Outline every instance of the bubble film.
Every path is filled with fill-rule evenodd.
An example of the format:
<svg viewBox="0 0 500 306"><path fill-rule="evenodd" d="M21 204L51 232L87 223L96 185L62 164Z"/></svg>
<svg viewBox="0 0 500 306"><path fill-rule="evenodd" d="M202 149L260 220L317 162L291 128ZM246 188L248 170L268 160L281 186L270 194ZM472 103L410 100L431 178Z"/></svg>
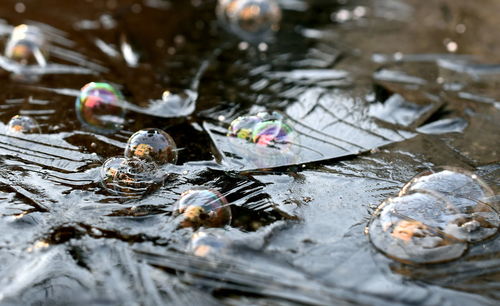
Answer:
<svg viewBox="0 0 500 306"><path fill-rule="evenodd" d="M133 157L148 161L153 161L159 164L171 163L174 164L177 162L177 148L175 143L171 136L162 130L152 128L138 131L131 136L127 143L125 151L125 157Z"/></svg>
<svg viewBox="0 0 500 306"><path fill-rule="evenodd" d="M262 118L255 116L242 116L232 121L230 125L229 130L227 135L229 136L251 141L252 139L253 130L256 125L262 121Z"/></svg>
<svg viewBox="0 0 500 306"><path fill-rule="evenodd" d="M105 161L101 168L101 181L104 188L113 193L129 197L139 197L161 185L163 178L156 164L151 162L147 162L135 158L129 159L121 157L113 157Z"/></svg>
<svg viewBox="0 0 500 306"><path fill-rule="evenodd" d="M488 185L480 178L476 175L463 169L446 167L430 171L427 171L415 177L402 188L400 195L404 195L412 192L421 191L429 191L437 193L442 197L446 199L455 212L453 218L448 222L445 232L459 239L470 241L478 241L490 237L496 233L500 222L498 214L495 209L482 200L489 198L495 194Z"/></svg>
<svg viewBox="0 0 500 306"><path fill-rule="evenodd" d="M367 228L372 244L383 253L390 257L406 263L434 263L452 260L460 257L467 248L467 244L453 237L448 236L442 231L442 227L447 225L450 209L445 200L430 193L415 193L410 195L390 199L383 203Z"/></svg>
<svg viewBox="0 0 500 306"><path fill-rule="evenodd" d="M398 197L387 200L382 204L374 215L367 229L372 243L382 252L390 257L409 263L430 263L451 260L460 257L467 247L468 243L480 241L491 237L497 233L500 222L500 218L496 210L487 203L481 200L493 196L493 191L476 175L461 169L453 168L440 168L435 170L425 172L415 177L403 187Z"/></svg>
<svg viewBox="0 0 500 306"><path fill-rule="evenodd" d="M41 131L39 125L36 120L31 117L27 116L15 115L17 116L12 117L9 122L8 125L8 131L11 133L25 133L23 134L40 133Z"/></svg>
<svg viewBox="0 0 500 306"><path fill-rule="evenodd" d="M187 251L192 254L199 257L207 257L207 258L219 256L227 246L227 241L221 237L217 235L203 231L198 231L192 235L191 239L188 245Z"/></svg>
<svg viewBox="0 0 500 306"><path fill-rule="evenodd" d="M292 145L295 141L295 137L293 129L288 125L284 122L280 120L271 120L269 121L264 121L257 124L254 128L252 135L252 141L257 144L261 146L283 146L287 147Z"/></svg>
<svg viewBox="0 0 500 306"><path fill-rule="evenodd" d="M5 56L10 59L24 65L32 65L36 64L44 67L47 63L46 59L48 55L47 44L42 31L37 27L23 24L14 28L7 43L5 51Z"/></svg>
<svg viewBox="0 0 500 306"><path fill-rule="evenodd" d="M276 0L219 0L217 8L217 15L220 23L229 31L245 40L253 42L265 41L269 39L273 33L279 30L279 26L281 19L281 10Z"/></svg>
<svg viewBox="0 0 500 306"><path fill-rule="evenodd" d="M226 199L218 191L210 189L197 189L193 190L189 190L183 193L175 206L175 214L182 215L181 227L188 227L197 228L202 226L205 227L222 227L229 224L232 217L230 208Z"/></svg>
<svg viewBox="0 0 500 306"><path fill-rule="evenodd" d="M123 97L120 92L107 83L99 83L93 82L84 86L81 90L80 96L76 99L76 109L77 117L84 127L89 129L95 132L107 134L115 132L123 126L125 115L125 110L122 103Z"/></svg>

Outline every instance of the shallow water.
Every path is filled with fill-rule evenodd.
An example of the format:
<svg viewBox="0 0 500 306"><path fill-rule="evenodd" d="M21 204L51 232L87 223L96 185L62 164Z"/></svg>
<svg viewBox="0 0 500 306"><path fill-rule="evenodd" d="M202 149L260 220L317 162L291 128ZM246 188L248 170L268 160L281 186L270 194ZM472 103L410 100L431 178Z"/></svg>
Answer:
<svg viewBox="0 0 500 306"><path fill-rule="evenodd" d="M493 305L499 298L500 241L497 235L471 245L459 259L432 265L410 265L386 257L373 247L364 232L369 219L381 202L396 195L413 176L437 166L461 167L482 177L496 195L500 190L500 137L500 97L496 89L500 75L500 41L496 35L498 2L486 0L479 5L466 0L421 0L281 1L284 16L274 42L254 46L243 43L217 26L214 1L109 0L67 1L3 1L0 5L0 49L4 48L12 27L25 22L42 28L51 44L48 66L29 70L29 77L22 80L11 75L19 68L0 57L0 232L0 300L6 304L221 304L360 304ZM106 159L122 155L128 139L137 130L154 127L166 130L179 147L177 164L159 167L167 174L162 185L137 198L107 191L100 183L101 165ZM173 216L174 205L183 191L202 187L218 190L231 204L232 224L224 229L206 229L225 239L211 256L193 256L188 249L192 229L178 229L178 219ZM81 87L92 81L109 81L125 95L127 112L123 128L112 134L100 134L86 128L77 118L75 100ZM233 141L225 135L230 122L239 116L274 110L281 113L301 138L287 154L266 147L256 151L254 144ZM42 134L9 134L8 120L16 114L29 115L39 122ZM498 210L498 197L491 196L488 203Z"/></svg>

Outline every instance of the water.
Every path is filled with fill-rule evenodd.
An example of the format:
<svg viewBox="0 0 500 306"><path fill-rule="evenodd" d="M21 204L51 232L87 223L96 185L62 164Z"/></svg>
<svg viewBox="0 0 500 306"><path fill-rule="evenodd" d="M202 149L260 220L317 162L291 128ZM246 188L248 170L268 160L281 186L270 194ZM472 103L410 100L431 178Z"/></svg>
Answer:
<svg viewBox="0 0 500 306"><path fill-rule="evenodd" d="M498 2L487 0L480 5L465 0L425 2L415 0L279 1L282 6L280 29L265 42L242 42L234 32L221 29L216 17L216 1L105 0L23 2L4 0L0 5L0 49L4 49L14 26L28 24L42 29L49 47L46 65L24 65L0 56L0 200L0 300L6 304L204 304L251 304L288 303L356 305L446 304L493 305L500 297L498 293L500 250L498 234L466 244L468 249L447 263L411 265L385 256L372 245L364 229L381 202L396 197L407 182L420 173L441 166L459 167L482 178L492 190L484 201L497 212L500 186L498 70L500 43L496 37ZM168 133L176 144L177 162L153 166L158 176L146 178L153 184L137 184L116 190L102 186L101 169L106 160L113 157L123 158L128 139L137 131L156 127ZM204 230L224 243L207 243L215 255L199 256L191 248L193 228L179 228L173 207L184 191L201 188L215 190L227 199L232 215L230 226ZM109 134L87 128L78 120L75 100L88 82L107 82L123 94L126 114L117 131ZM296 149L278 150L226 135L230 124L237 117L278 110L298 137ZM15 115L29 116L38 122L41 134L9 133L8 122ZM130 179L119 178L111 184L130 184ZM141 173L124 169L142 180Z"/></svg>

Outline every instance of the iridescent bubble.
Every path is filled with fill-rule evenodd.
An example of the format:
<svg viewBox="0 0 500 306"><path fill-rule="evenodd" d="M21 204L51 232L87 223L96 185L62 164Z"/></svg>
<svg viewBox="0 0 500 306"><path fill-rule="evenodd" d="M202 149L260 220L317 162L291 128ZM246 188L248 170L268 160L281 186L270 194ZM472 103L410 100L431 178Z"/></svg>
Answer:
<svg viewBox="0 0 500 306"><path fill-rule="evenodd" d="M277 1L273 0L218 0L217 15L220 23L230 31L245 40L253 42L261 42L269 39L273 33L279 30L279 26L281 19L282 13Z"/></svg>
<svg viewBox="0 0 500 306"><path fill-rule="evenodd" d="M367 228L371 242L380 251L390 257L406 263L434 263L452 260L460 257L467 248L467 243L450 235L444 231L456 212L445 199L433 193L416 192L414 193L390 199L381 204Z"/></svg>
<svg viewBox="0 0 500 306"><path fill-rule="evenodd" d="M92 82L85 85L81 90L80 96L76 99L76 111L78 119L83 125L85 127L95 132L108 134L115 132L121 128L124 123L125 111L122 101L123 101L123 97L120 92L107 83L102 83Z"/></svg>
<svg viewBox="0 0 500 306"><path fill-rule="evenodd" d="M39 125L36 120L31 117L27 116L16 115L9 120L8 127L9 132L14 133L22 133L26 134L37 133L41 133L41 131Z"/></svg>
<svg viewBox="0 0 500 306"><path fill-rule="evenodd" d="M482 200L489 198L495 194L488 185L476 175L472 173L462 169L446 167L430 171L427 171L415 177L402 188L400 195L404 195L412 192L423 191L431 191L437 193L448 201L455 211L454 215L450 215L447 225L444 229L446 233L451 235L458 239L469 241L477 241L485 239L497 233L500 222L498 214L495 209Z"/></svg>
<svg viewBox="0 0 500 306"><path fill-rule="evenodd" d="M134 157L148 161L153 161L159 164L171 163L174 164L177 162L177 148L175 143L171 136L162 130L153 128L141 130L133 134L129 139L126 146L125 153L125 157Z"/></svg>
<svg viewBox="0 0 500 306"><path fill-rule="evenodd" d="M257 144L261 146L281 146L288 147L296 143L296 139L295 134L292 128L282 120L270 120L258 123L254 128L252 135L252 141Z"/></svg>
<svg viewBox="0 0 500 306"><path fill-rule="evenodd" d="M262 121L262 118L255 116L241 116L231 122L227 135L229 136L251 141L252 139L253 130L256 125Z"/></svg>
<svg viewBox="0 0 500 306"><path fill-rule="evenodd" d="M218 191L210 189L193 189L183 193L175 205L174 211L176 215L182 215L181 227L188 227L197 228L202 226L207 227L221 227L230 224L232 216L231 214L231 210L227 201Z"/></svg>
<svg viewBox="0 0 500 306"><path fill-rule="evenodd" d="M116 194L131 197L139 197L152 190L160 186L163 181L164 177L156 164L152 162L148 162L135 158L128 159L121 157L113 157L105 161L101 168L101 182L104 188Z"/></svg>
<svg viewBox="0 0 500 306"><path fill-rule="evenodd" d="M36 64L42 66L46 66L47 62L46 58L48 54L47 44L43 32L38 27L34 26L22 24L14 28L7 43L5 51L5 56L10 59L24 65L31 65Z"/></svg>
<svg viewBox="0 0 500 306"><path fill-rule="evenodd" d="M231 152L241 158L244 163L249 163L258 168L267 168L279 165L294 164L298 158L301 147L298 135L290 125L286 121L283 115L277 112L261 112L256 115L250 116L243 116L236 119L231 123L227 134L230 138Z"/></svg>

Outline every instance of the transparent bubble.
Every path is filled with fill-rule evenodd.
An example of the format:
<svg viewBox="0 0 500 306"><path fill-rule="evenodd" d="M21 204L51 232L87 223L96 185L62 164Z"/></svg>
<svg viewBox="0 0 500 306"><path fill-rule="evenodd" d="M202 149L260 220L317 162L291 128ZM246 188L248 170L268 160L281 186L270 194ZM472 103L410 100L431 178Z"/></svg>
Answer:
<svg viewBox="0 0 500 306"><path fill-rule="evenodd" d="M155 163L159 164L171 163L174 164L177 162L177 148L175 143L171 136L162 130L153 128L141 130L133 134L129 139L126 146L125 153L125 157L135 157L144 160L157 162Z"/></svg>
<svg viewBox="0 0 500 306"><path fill-rule="evenodd" d="M261 112L256 115L250 116L243 116L236 119L231 123L227 134L230 138L231 150L245 162L250 162L254 165L260 168L267 168L276 165L293 164L298 160L299 154L301 148L299 138L297 134L294 130L285 120L282 114L275 112Z"/></svg>
<svg viewBox="0 0 500 306"><path fill-rule="evenodd" d="M125 110L122 103L123 97L120 92L107 83L102 83L92 82L85 85L81 90L80 96L76 99L76 112L79 120L83 126L95 132L107 134L115 132L121 128L124 123L125 114Z"/></svg>
<svg viewBox="0 0 500 306"><path fill-rule="evenodd" d="M41 133L40 127L36 120L31 117L27 116L15 115L17 116L12 117L9 122L8 125L8 131L11 133L22 133L26 134L37 133Z"/></svg>
<svg viewBox="0 0 500 306"><path fill-rule="evenodd" d="M162 184L164 177L156 164L152 162L148 162L135 158L128 159L121 157L113 157L105 161L101 168L101 182L104 188L113 193L129 197L139 197L148 192L150 192Z"/></svg>
<svg viewBox="0 0 500 306"><path fill-rule="evenodd" d="M421 191L430 191L438 194L445 199L454 210L454 212L444 229L446 233L451 235L456 238L468 241L477 241L485 239L497 233L500 222L498 212L482 200L494 195L494 193L487 184L476 175L463 169L447 167L425 172L417 176L405 185L399 195L404 195L412 192Z"/></svg>
<svg viewBox="0 0 500 306"><path fill-rule="evenodd" d="M218 235L210 233L203 231L198 231L193 234L187 248L187 252L199 257L214 258L219 256L228 246L228 242L224 239Z"/></svg>
<svg viewBox="0 0 500 306"><path fill-rule="evenodd" d="M231 210L227 201L218 191L210 189L195 189L193 190L189 190L183 193L178 201L176 202L174 210L176 215L182 215L181 227L190 227L197 228L202 226L205 227L221 227L230 224L232 216L231 214Z"/></svg>
<svg viewBox="0 0 500 306"><path fill-rule="evenodd" d="M401 190L400 195L417 190L430 190L434 191L457 198L461 198L479 200L494 195L494 193L488 185L480 178L476 175L463 169L450 167L442 167L434 170L426 171L416 176L405 185Z"/></svg>
<svg viewBox="0 0 500 306"><path fill-rule="evenodd" d="M375 247L388 256L406 263L432 263L452 260L460 257L467 248L467 243L448 234L444 231L448 223L452 221L455 211L446 200L433 193L418 192L387 200L380 207L372 219L368 227L369 238Z"/></svg>
<svg viewBox="0 0 500 306"><path fill-rule="evenodd" d="M252 139L253 130L256 125L262 121L262 118L255 116L242 116L232 121L230 125L229 130L227 135L229 136L251 141Z"/></svg>
<svg viewBox="0 0 500 306"><path fill-rule="evenodd" d="M36 65L45 66L47 63L48 50L46 41L43 32L38 27L34 26L22 24L14 28L6 45L5 54L6 57L23 65Z"/></svg>
<svg viewBox="0 0 500 306"><path fill-rule="evenodd" d="M253 42L258 42L268 40L274 32L278 31L282 13L277 1L273 0L218 0L217 15L219 20L224 27L241 38Z"/></svg>

